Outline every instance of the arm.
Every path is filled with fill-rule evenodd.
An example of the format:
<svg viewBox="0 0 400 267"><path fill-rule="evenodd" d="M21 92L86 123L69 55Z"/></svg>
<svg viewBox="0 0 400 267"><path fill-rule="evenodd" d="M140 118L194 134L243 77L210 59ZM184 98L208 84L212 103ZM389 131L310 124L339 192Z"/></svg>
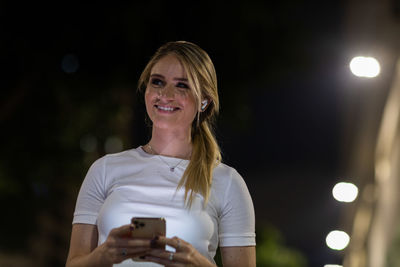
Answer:
<svg viewBox="0 0 400 267"><path fill-rule="evenodd" d="M97 247L98 233L96 225L82 224L74 224L72 228L69 253L66 264L67 267L80 266L95 266L95 259L92 259L92 254L89 254Z"/></svg>
<svg viewBox="0 0 400 267"><path fill-rule="evenodd" d="M238 247L221 247L220 249L222 258L222 262L224 267L256 267L256 258L255 247L253 246L242 246Z"/></svg>
<svg viewBox="0 0 400 267"><path fill-rule="evenodd" d="M134 230L131 225L125 225L111 230L105 242L97 247L98 237L97 225L81 224L74 224L72 230L70 248L66 264L67 267L76 267L83 266L87 267L96 266L111 266L115 263L119 263L127 259L140 256L144 256L150 248L150 240L136 239L130 238L130 233Z"/></svg>
<svg viewBox="0 0 400 267"><path fill-rule="evenodd" d="M252 267L256 267L255 236L255 215L252 200L246 185L242 177L235 171L232 174L231 182L227 189L221 214L219 225L220 226L219 233L220 237L219 244L223 266L226 267L234 267L239 266Z"/></svg>

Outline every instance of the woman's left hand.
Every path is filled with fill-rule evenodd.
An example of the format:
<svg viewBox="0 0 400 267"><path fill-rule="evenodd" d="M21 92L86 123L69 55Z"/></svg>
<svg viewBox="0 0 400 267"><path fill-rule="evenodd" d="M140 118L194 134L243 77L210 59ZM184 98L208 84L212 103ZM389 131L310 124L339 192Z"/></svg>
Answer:
<svg viewBox="0 0 400 267"><path fill-rule="evenodd" d="M176 252L173 252L161 249L151 249L147 256L146 255L145 260L155 262L166 266L167 267L197 266L208 267L206 266L214 267L216 266L200 253L189 243L177 237L169 238L164 237L160 236L156 243L160 245L168 245L176 249Z"/></svg>

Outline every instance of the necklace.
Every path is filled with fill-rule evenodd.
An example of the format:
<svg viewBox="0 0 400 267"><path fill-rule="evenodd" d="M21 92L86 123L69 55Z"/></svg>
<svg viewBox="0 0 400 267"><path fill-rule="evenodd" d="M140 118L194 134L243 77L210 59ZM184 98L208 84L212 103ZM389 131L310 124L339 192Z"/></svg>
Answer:
<svg viewBox="0 0 400 267"><path fill-rule="evenodd" d="M147 145L153 154L157 155L160 159L162 161L169 167L170 172L174 172L175 168L185 159L181 159L175 166L170 166L159 154L154 151L150 144L147 144Z"/></svg>

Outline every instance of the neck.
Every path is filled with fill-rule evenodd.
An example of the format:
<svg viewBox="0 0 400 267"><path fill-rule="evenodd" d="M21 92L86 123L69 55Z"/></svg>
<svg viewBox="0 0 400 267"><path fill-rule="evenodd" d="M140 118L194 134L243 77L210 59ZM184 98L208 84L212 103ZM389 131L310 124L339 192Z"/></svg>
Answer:
<svg viewBox="0 0 400 267"><path fill-rule="evenodd" d="M161 129L153 127L152 132L152 137L148 144L151 146L151 151L147 151L149 152L171 157L186 159L190 159L191 152L192 148L191 139L191 135L190 130L185 132L180 131L176 131L168 129Z"/></svg>

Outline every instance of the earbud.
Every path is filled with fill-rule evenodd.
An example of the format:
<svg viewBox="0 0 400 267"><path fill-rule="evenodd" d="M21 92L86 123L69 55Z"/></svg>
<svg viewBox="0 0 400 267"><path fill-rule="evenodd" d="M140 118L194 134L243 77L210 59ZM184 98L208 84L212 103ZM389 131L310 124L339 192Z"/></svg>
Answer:
<svg viewBox="0 0 400 267"><path fill-rule="evenodd" d="M208 101L206 100L204 100L200 103L202 104L201 109L203 111L204 111L208 103Z"/></svg>

